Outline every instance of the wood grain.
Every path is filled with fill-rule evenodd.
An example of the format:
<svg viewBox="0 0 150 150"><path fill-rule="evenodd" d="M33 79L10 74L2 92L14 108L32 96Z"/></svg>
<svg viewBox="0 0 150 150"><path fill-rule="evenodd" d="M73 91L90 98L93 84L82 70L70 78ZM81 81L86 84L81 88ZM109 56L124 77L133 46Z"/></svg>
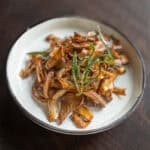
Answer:
<svg viewBox="0 0 150 150"><path fill-rule="evenodd" d="M150 0L129 0L131 1L119 0L77 0L72 1L70 0L19 0L1 0L0 7L0 47L1 45L0 53L0 91L1 95L0 102L0 149L7 150L46 150L50 149L73 150L150 150L150 78L149 80L150 72L149 66L150 64L150 51L149 47L150 35ZM13 43L21 33L31 26L47 19L66 15L78 15L87 17L98 20L103 20L116 27L130 38L136 46L140 48L145 61L147 76L147 84L144 95L143 101L133 114L123 123L117 127L103 133L85 136L73 136L63 135L48 131L40 127L33 123L24 116L13 101L7 87L5 73L6 62L7 56Z"/></svg>

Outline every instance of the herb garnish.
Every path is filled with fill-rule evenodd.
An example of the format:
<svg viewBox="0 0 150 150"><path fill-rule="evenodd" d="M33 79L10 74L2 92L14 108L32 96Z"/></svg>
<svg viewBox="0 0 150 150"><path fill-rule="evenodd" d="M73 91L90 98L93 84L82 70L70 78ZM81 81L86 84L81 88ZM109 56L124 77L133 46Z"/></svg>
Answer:
<svg viewBox="0 0 150 150"><path fill-rule="evenodd" d="M90 55L88 57L84 58L83 59L83 60L79 58L79 59L81 62L82 63L78 64L78 59L77 54L75 51L72 60L72 75L74 82L76 88L78 93L77 94L78 96L82 94L86 85L88 85L94 82L99 76L102 70L102 68L99 69L99 73L98 75L94 77L89 79L89 74L91 70L92 65L99 63L103 64L107 64L114 65L114 59L111 53L111 51L108 46L100 29L100 27L98 27L98 30L99 36L101 40L106 48L107 53L103 54L102 54L98 57L94 59L94 55L95 47L93 43L89 43L90 45ZM85 67L83 71L82 75L80 75L80 64L81 66L84 60L85 66Z"/></svg>
<svg viewBox="0 0 150 150"><path fill-rule="evenodd" d="M103 70L103 68L99 68L99 72L98 75L97 75L86 82L84 83L87 85L91 84L92 83L96 80L97 80L99 76Z"/></svg>
<svg viewBox="0 0 150 150"><path fill-rule="evenodd" d="M90 43L91 54L90 55L87 59L86 65L82 75L81 82L81 93L82 93L87 81L88 75L89 75L90 69L93 63L93 56L95 49L95 47L93 43Z"/></svg>
<svg viewBox="0 0 150 150"><path fill-rule="evenodd" d="M80 89L79 86L78 81L80 77L80 66L78 65L77 54L75 51L73 56L72 63L72 75L74 82L76 88L78 93L80 93Z"/></svg>
<svg viewBox="0 0 150 150"><path fill-rule="evenodd" d="M98 26L98 30L99 36L102 42L106 48L107 52L107 54L103 54L99 56L102 57L105 59L105 63L109 64L114 65L114 59L111 53L111 50L110 50L108 45L107 44L101 31L100 26Z"/></svg>
<svg viewBox="0 0 150 150"><path fill-rule="evenodd" d="M32 55L34 56L35 55L40 55L44 57L46 57L50 54L49 53L46 49L45 51L40 51L30 52L27 54Z"/></svg>

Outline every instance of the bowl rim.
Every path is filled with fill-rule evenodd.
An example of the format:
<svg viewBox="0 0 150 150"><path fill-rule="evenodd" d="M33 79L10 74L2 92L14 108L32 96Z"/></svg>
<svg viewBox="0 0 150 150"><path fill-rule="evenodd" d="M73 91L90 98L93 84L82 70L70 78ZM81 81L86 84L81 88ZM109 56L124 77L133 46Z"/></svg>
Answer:
<svg viewBox="0 0 150 150"><path fill-rule="evenodd" d="M115 27L112 25L104 21L96 21L96 20L85 17L77 16L62 16L64 17L59 17L46 20L32 26L30 29L32 29L45 23L53 20L64 19L83 19L88 21L92 21L103 24L104 25L114 30L118 33L125 39L126 39L128 43L132 46L139 58L142 69L143 78L142 79L142 87L141 91L139 95L136 99L136 101L129 111L128 111L121 117L117 120L106 126L99 128L95 129L91 129L87 131L70 131L65 129L61 129L58 127L56 127L49 125L35 117L29 112L18 102L17 98L14 94L11 88L8 78L8 63L11 52L14 46L21 36L25 34L26 32L26 31L20 34L17 39L12 46L9 52L7 57L6 68L6 79L8 87L9 90L15 102L19 107L19 108L25 115L25 116L31 120L36 124L48 130L53 131L59 133L71 135L85 135L98 133L103 132L107 130L111 129L119 125L133 113L139 104L142 100L143 94L144 94L144 90L146 86L146 78L145 65L142 54L141 53L139 49L139 48L136 47L127 36Z"/></svg>

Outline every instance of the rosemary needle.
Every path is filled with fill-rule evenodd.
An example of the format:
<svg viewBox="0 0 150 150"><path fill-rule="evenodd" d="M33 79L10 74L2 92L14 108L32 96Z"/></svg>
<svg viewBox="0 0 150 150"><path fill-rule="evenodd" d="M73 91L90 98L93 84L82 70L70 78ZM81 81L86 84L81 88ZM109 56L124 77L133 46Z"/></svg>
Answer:
<svg viewBox="0 0 150 150"><path fill-rule="evenodd" d="M83 74L82 73L81 86L81 92L82 94L86 81L87 83L88 74L89 76L90 69L93 63L93 56L95 49L94 44L92 43L90 43L91 53L89 57L88 56L87 61Z"/></svg>
<svg viewBox="0 0 150 150"><path fill-rule="evenodd" d="M77 54L75 51L73 56L72 63L72 75L76 89L77 89L78 93L80 93L80 88L79 87L78 80L80 76L80 66L78 65L77 58Z"/></svg>

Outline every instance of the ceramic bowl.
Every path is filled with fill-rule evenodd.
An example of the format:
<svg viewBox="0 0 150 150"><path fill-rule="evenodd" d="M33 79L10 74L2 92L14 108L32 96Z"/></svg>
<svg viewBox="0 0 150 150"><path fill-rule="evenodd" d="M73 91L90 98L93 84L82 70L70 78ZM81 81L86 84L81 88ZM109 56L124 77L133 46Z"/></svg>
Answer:
<svg viewBox="0 0 150 150"><path fill-rule="evenodd" d="M141 100L144 91L145 79L144 66L141 55L139 50L135 48L128 38L113 27L102 22L98 22L88 19L80 17L65 17L61 18L51 19L30 28L22 34L14 44L10 51L7 62L6 72L9 88L13 96L15 101L28 118L39 125L49 130L55 131L61 133L67 134L82 135L91 134L104 131L109 129L117 125L127 118L135 109ZM47 107L39 103L32 98L31 89L33 83L33 79L32 77L22 80L19 75L20 69L25 67L25 64L28 58L27 56L27 52L41 50L46 49L50 46L46 43L45 39L49 34L53 34L62 37L73 35L74 31L84 33L90 31L95 30L98 24L100 25L102 29L106 34L111 35L120 40L125 50L124 53L129 57L129 63L126 67L126 73L118 77L114 84L119 85L117 86L126 88L126 96L119 96L113 95L113 100L107 104L106 108L99 110L100 109L91 108L94 114L94 118L91 123L88 127L84 129L80 129L76 128L68 116L61 126L54 123L50 123L47 119Z"/></svg>

